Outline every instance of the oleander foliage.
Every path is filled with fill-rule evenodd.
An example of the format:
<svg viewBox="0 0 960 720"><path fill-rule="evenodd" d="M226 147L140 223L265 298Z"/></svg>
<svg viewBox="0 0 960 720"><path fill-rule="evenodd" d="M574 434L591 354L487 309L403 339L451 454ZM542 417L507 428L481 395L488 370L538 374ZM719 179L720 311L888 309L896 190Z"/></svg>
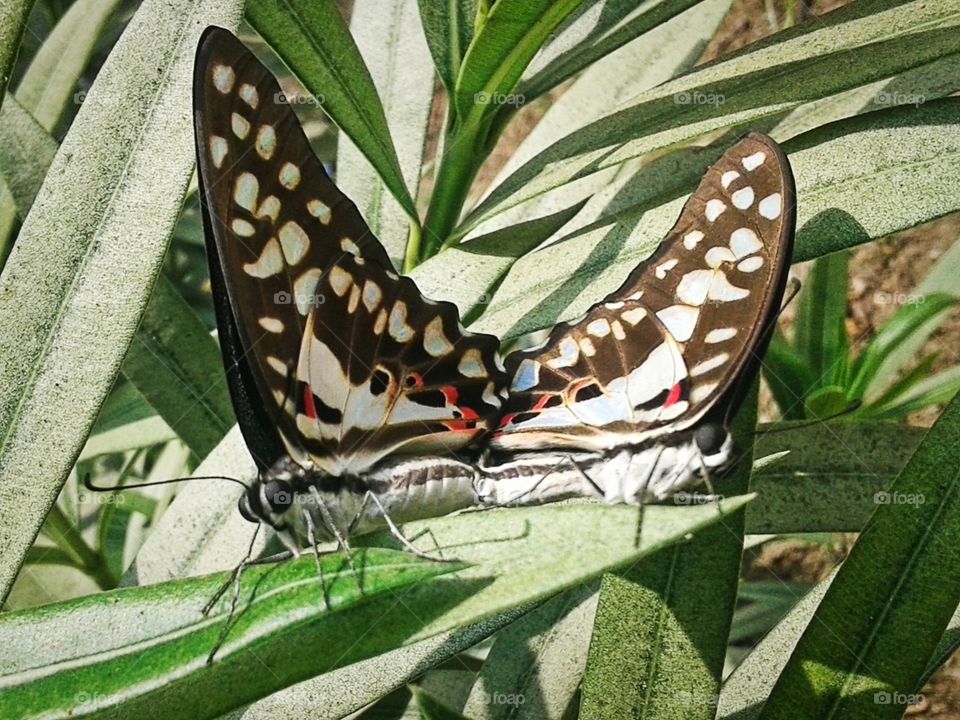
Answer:
<svg viewBox="0 0 960 720"><path fill-rule="evenodd" d="M960 642L960 516L957 373L923 349L957 300L958 245L951 248L872 339L854 346L844 324L850 249L960 210L960 0L863 0L797 24L799 4L766 2L768 38L698 64L731 7L730 0L353 0L3 0L0 4L0 583L0 717L338 717L503 718L896 718ZM401 268L431 297L453 300L471 327L513 339L579 314L653 250L705 168L749 128L769 133L785 147L797 178L798 222L795 262L814 260L794 315L768 353L763 373L782 418L758 427L755 394L734 424L744 459L708 505L685 495L672 505L646 508L639 539L635 509L582 504L470 514L410 524L408 534L450 551L458 563L429 563L399 551L389 534L358 539L356 577L336 552L324 555L327 607L310 558L244 573L238 613L228 623L225 599L206 617L199 612L247 548L252 528L235 513L236 485L212 480L93 496L78 480L88 473L101 486L210 474L249 479L255 471L235 427L213 329L193 171L190 81L196 38L209 23L234 29L281 75L316 147ZM822 583L741 578L743 551L787 535L830 547L840 533L859 533L843 564ZM902 423L913 410L947 403L929 431ZM855 409L827 424L816 421L859 402ZM210 666L206 657L223 631L225 640ZM516 125L532 129L517 143Z"/></svg>

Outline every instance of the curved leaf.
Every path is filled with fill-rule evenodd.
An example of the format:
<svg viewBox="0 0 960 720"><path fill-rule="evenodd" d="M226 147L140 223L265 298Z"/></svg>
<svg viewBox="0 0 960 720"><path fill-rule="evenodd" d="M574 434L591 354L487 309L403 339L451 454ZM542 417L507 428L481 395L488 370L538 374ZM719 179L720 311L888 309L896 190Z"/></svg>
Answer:
<svg viewBox="0 0 960 720"><path fill-rule="evenodd" d="M193 57L200 28L209 23L232 25L238 20L239 0L224 2L181 0L147 0L139 9L104 66L56 156L0 279L0 448L0 595L5 595L21 561L79 451L116 374L145 304L193 168L194 152L189 108Z"/></svg>
<svg viewBox="0 0 960 720"><path fill-rule="evenodd" d="M407 188L391 137L382 105L372 78L335 2L331 0L250 0L246 4L246 19L268 43L312 95L337 126L350 138L369 161L411 220L416 222L418 217L413 201Z"/></svg>
<svg viewBox="0 0 960 720"><path fill-rule="evenodd" d="M418 0L422 24L435 67L449 95L453 94L463 58L473 38L478 10L478 0Z"/></svg>
<svg viewBox="0 0 960 720"><path fill-rule="evenodd" d="M5 0L0 5L0 99L5 95L11 72L19 50L23 32L35 0Z"/></svg>

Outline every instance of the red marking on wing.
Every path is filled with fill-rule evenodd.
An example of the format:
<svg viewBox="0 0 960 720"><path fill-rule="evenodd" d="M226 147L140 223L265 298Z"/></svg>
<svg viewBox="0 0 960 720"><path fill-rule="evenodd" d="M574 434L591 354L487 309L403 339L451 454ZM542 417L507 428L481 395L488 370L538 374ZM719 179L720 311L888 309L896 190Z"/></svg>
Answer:
<svg viewBox="0 0 960 720"><path fill-rule="evenodd" d="M672 405L677 402L680 398L681 394L681 385L677 382L671 389L662 407L666 408Z"/></svg>
<svg viewBox="0 0 960 720"><path fill-rule="evenodd" d="M317 414L311 389L309 386L304 386L304 403L306 414L310 419L315 420L317 419Z"/></svg>
<svg viewBox="0 0 960 720"><path fill-rule="evenodd" d="M445 422L444 425L450 430L454 431L471 430L475 429L475 421L481 417L472 408L458 405L458 392L455 386L442 386L440 389L443 394L448 405L456 407L461 415L460 419Z"/></svg>

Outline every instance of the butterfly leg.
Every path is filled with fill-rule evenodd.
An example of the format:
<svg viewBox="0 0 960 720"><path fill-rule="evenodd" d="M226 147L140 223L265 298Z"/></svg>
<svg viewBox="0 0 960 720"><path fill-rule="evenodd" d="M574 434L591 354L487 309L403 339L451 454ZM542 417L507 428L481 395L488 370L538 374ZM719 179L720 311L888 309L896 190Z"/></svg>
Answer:
<svg viewBox="0 0 960 720"><path fill-rule="evenodd" d="M315 529L312 517L309 511L305 510L303 514L307 532L308 540L311 546L321 590L325 610L329 610L330 606L329 598L323 570L318 551Z"/></svg>
<svg viewBox="0 0 960 720"><path fill-rule="evenodd" d="M639 548L641 543L642 535L642 530L646 506L645 497L654 474L658 466L664 449L661 447L650 466L649 470L640 486L638 494L638 505L637 522L634 541L634 547Z"/></svg>
<svg viewBox="0 0 960 720"><path fill-rule="evenodd" d="M316 501L318 509L325 525L337 541L338 545L344 552L348 564L352 572L361 595L363 594L363 587L361 583L359 574L353 559L351 549L346 539L337 526L330 512L319 491L316 487L311 486L310 491Z"/></svg>
<svg viewBox="0 0 960 720"><path fill-rule="evenodd" d="M407 551L421 558L433 561L444 562L458 562L458 560L453 558L444 558L435 537L434 542L437 547L438 556L433 556L418 549L405 537L389 515L378 497L368 490L367 494L377 506L391 533L403 546Z"/></svg>

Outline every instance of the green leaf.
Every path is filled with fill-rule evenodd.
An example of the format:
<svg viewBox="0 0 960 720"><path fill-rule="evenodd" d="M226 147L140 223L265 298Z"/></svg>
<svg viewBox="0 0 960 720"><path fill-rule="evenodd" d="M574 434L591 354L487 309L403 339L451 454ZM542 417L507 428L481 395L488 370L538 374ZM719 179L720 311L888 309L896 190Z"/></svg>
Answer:
<svg viewBox="0 0 960 720"><path fill-rule="evenodd" d="M31 10L36 0L5 0L0 6L0 99L5 95L13 66L19 50L22 37Z"/></svg>
<svg viewBox="0 0 960 720"><path fill-rule="evenodd" d="M463 58L473 38L475 21L477 17L478 0L418 0L418 4L423 28L436 70L449 95L453 94Z"/></svg>
<svg viewBox="0 0 960 720"><path fill-rule="evenodd" d="M123 372L167 423L198 457L204 458L226 434L235 421L223 370L223 361L217 345L201 321L166 278L161 275L156 284L139 327L122 366Z"/></svg>
<svg viewBox="0 0 960 720"><path fill-rule="evenodd" d="M612 2L594 2L585 3L558 28L535 59L518 87L518 92L528 101L538 97L596 62L604 59L629 42L661 25L695 5L709 5L698 0L656 0L652 3ZM708 11L699 6L694 14L700 14L702 19ZM598 12L590 12L598 5L603 5Z"/></svg>
<svg viewBox="0 0 960 720"><path fill-rule="evenodd" d="M18 567L80 449L115 376L142 313L193 168L194 151L189 109L193 57L200 28L209 24L236 26L240 1L145 0L109 56L53 162L0 279L0 429L0 492L6 500L0 504L0 595L5 595Z"/></svg>
<svg viewBox="0 0 960 720"><path fill-rule="evenodd" d="M461 597L483 585L484 580L462 581L454 585L423 584L463 566L425 562L407 554L384 550L358 551L353 558L359 573L354 575L341 554L330 554L321 559L330 609L325 610L319 577L312 556L277 565L248 568L243 572L237 613L229 619L229 591L206 617L199 612L228 576L221 574L97 595L47 607L4 615L0 620L0 635L6 650L0 670L0 682L4 687L4 702L0 717L34 718L49 714L95 714L111 706L129 717L211 718L292 681L375 654L403 641ZM68 630L79 622L100 630L80 639ZM39 635L62 640L38 654L34 640ZM224 627L230 627L211 667L206 661ZM324 648L324 652L289 653L291 644ZM117 623L121 617L133 618L149 614L150 622ZM62 663L51 672L36 672L50 663ZM256 671L267 665L273 672Z"/></svg>
<svg viewBox="0 0 960 720"><path fill-rule="evenodd" d="M867 394L873 383L876 372L887 356L932 318L941 316L960 302L959 298L946 294L936 294L923 297L923 301L902 305L879 329L859 355L853 369L853 376L848 393L851 398L861 398Z"/></svg>
<svg viewBox="0 0 960 720"><path fill-rule="evenodd" d="M869 422L834 422L792 427L787 422L760 428L754 456L761 458L790 451L775 463L757 470L752 479L752 488L759 498L748 507L746 515L747 532L753 534L777 534L819 532L859 532L876 506L876 494L886 489L916 448L925 430L891 423Z"/></svg>
<svg viewBox="0 0 960 720"><path fill-rule="evenodd" d="M0 172L12 196L18 217L22 218L26 216L42 183L47 170L57 150L57 143L18 102L14 97L8 95L0 109Z"/></svg>
<svg viewBox="0 0 960 720"><path fill-rule="evenodd" d="M527 65L556 27L585 0L497 0L478 29L464 57L456 82L452 103L457 115L463 123L470 125L478 124L480 119L496 112L498 107L509 102L509 98ZM522 103L523 99L518 97L516 103Z"/></svg>
<svg viewBox="0 0 960 720"><path fill-rule="evenodd" d="M762 364L762 372L784 420L801 420L805 417L804 410L804 398L809 390L815 385L809 366L802 357L784 337L778 328L773 334Z"/></svg>
<svg viewBox="0 0 960 720"><path fill-rule="evenodd" d="M433 99L435 78L416 7L405 0L361 0L353 5L350 25L353 36L370 72L382 103L390 132L394 140L399 163L406 187L412 189L411 195L415 198L420 178L429 115ZM392 197L374 167L369 163L349 137L342 135L337 144L337 182L339 187L355 203L371 229L387 250L396 267L401 267L410 224L403 209Z"/></svg>
<svg viewBox="0 0 960 720"><path fill-rule="evenodd" d="M590 583L559 594L525 615L499 633L483 665L464 710L465 714L473 720L562 720L576 695L585 664L590 630L596 608L596 583Z"/></svg>
<svg viewBox="0 0 960 720"><path fill-rule="evenodd" d="M410 219L416 223L418 217L413 201L407 188L390 134L382 105L372 78L335 2L331 0L249 0L246 4L246 19L269 44L334 122L354 143L375 169Z"/></svg>
<svg viewBox="0 0 960 720"><path fill-rule="evenodd" d="M467 718L421 689L414 686L411 690L416 701L417 706L420 712L420 717L424 720L468 720Z"/></svg>
<svg viewBox="0 0 960 720"><path fill-rule="evenodd" d="M916 385L930 374L934 364L939 357L939 353L934 352L921 359L917 364L904 373L884 390L882 394L857 412L858 417L883 417L902 421L903 418L895 415L889 416L888 412L895 404L897 399L912 389Z"/></svg>
<svg viewBox="0 0 960 720"><path fill-rule="evenodd" d="M960 543L960 448L955 441L960 430L960 400L952 402L924 438L913 457L884 496L822 600L761 712L760 718L900 718L906 706L902 694L916 691L929 659L960 600L960 556L942 551ZM889 703L877 702L877 693L901 693Z"/></svg>
<svg viewBox="0 0 960 720"><path fill-rule="evenodd" d="M948 98L909 109L899 108L853 117L784 143L797 180L799 217L794 260L801 261L880 237L960 208L960 196L954 191L960 182L960 163L954 162L954 154L960 154L960 98ZM697 153L697 164L686 165L678 177L653 173L641 188L650 190L649 199L625 208L621 202L615 214L575 231L515 264L475 329L510 337L581 315L593 302L619 286L628 272L651 253L678 217L684 198L706 168L729 143L710 152ZM909 196L903 196L903 186L912 187ZM663 177L671 178L665 187Z"/></svg>
<svg viewBox="0 0 960 720"><path fill-rule="evenodd" d="M870 83L955 53L956 26L960 21L958 0L951 0L933 5L919 0L905 3L892 0L865 0L752 45L744 51L704 67L638 96L632 103L565 137L514 173L496 189L473 212L457 233L462 235L485 218L567 183L633 158L733 125L742 125L848 89ZM834 174L849 172L842 162L832 167ZM870 158L861 158L859 165L871 164ZM940 188L955 186L941 181Z"/></svg>
<svg viewBox="0 0 960 720"><path fill-rule="evenodd" d="M155 415L143 419L130 422L125 424L90 436L77 459L81 461L90 459L100 455L120 453L132 450L150 447L176 439L178 435L159 417Z"/></svg>
<svg viewBox="0 0 960 720"><path fill-rule="evenodd" d="M827 385L818 388L809 394L804 400L804 408L806 417L813 419L826 419L844 411L849 405L846 392L841 385Z"/></svg>
<svg viewBox="0 0 960 720"><path fill-rule="evenodd" d="M656 717L712 720L720 684L728 636L735 605L744 530L744 514L731 514L685 543L663 550L653 558L620 574L603 578L583 684L580 719L591 720L646 716L655 713ZM758 383L754 384L731 428L743 453L737 469L717 492L741 493L747 491L751 472ZM643 531L651 520L646 514L651 508L644 508ZM683 492L674 502L682 502L691 496Z"/></svg>
<svg viewBox="0 0 960 720"><path fill-rule="evenodd" d="M764 636L772 628L790 611L809 589L809 584L777 580L775 581L756 581L742 584L739 595L738 601L751 601L746 606L738 608L733 619L729 640L732 645Z"/></svg>
<svg viewBox="0 0 960 720"><path fill-rule="evenodd" d="M7 649L3 661L5 704L19 718L75 699L76 693L94 686L102 696L93 702L113 706L122 701L125 716L208 718L295 682L404 644L418 641L546 597L636 559L705 526L742 507L749 498L731 498L720 507L652 508L639 548L635 544L636 510L587 504L486 512L406 524L404 532L415 539L428 527L439 545L458 556L461 564L425 563L410 555L374 549L353 551L365 592L358 597L356 581L340 553L322 556L333 612L323 611L313 558L306 557L276 566L261 566L244 571L240 609L212 668L203 663L220 631L229 600L222 598L214 616L203 620L198 611L224 578L223 574L130 589L35 611L0 616L0 641ZM75 660L57 672L40 677L32 669L46 665L50 659L36 654L35 635L64 638L62 643L44 650L51 658ZM388 533L356 539L372 543L400 544ZM323 653L289 653L293 637L297 645L325 648ZM110 627L112 632L85 632L80 639L65 628ZM149 608L151 623L117 621L119 617L138 617ZM255 672L264 663L275 672ZM436 578L458 570L456 578ZM189 682L168 682L173 678L190 678Z"/></svg>
<svg viewBox="0 0 960 720"><path fill-rule="evenodd" d="M16 99L48 133L54 131L62 114L70 102L82 103L85 93L76 93L76 86L95 49L104 27L113 16L121 0L77 0L69 8L37 51L17 88Z"/></svg>
<svg viewBox="0 0 960 720"><path fill-rule="evenodd" d="M94 426L94 433L105 432L129 423L149 418L155 415L155 411L147 402L134 385L124 382L114 388L103 405Z"/></svg>
<svg viewBox="0 0 960 720"><path fill-rule="evenodd" d="M886 419L899 419L913 412L939 404L949 402L960 389L960 366L955 365L934 375L916 383L910 391L904 394L900 401L885 408L880 412L880 417Z"/></svg>
<svg viewBox="0 0 960 720"><path fill-rule="evenodd" d="M804 284L799 301L794 324L795 332L794 348L805 358L816 383L807 387L807 393L826 386L842 384L846 373L849 345L844 322L846 316L849 254L843 250L816 259Z"/></svg>

